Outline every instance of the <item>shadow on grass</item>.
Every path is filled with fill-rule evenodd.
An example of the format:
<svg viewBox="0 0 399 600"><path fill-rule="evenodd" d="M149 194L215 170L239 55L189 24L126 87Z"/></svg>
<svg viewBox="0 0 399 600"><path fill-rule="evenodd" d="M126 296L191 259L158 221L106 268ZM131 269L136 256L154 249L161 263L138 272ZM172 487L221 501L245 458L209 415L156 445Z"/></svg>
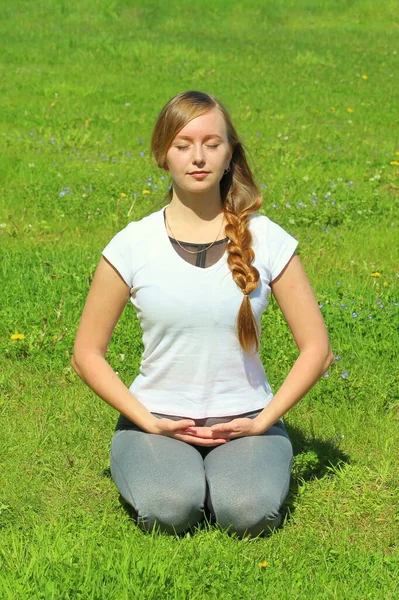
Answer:
<svg viewBox="0 0 399 600"><path fill-rule="evenodd" d="M334 476L334 469L350 463L350 457L339 448L335 440L322 440L315 438L307 438L301 430L285 423L286 428L292 443L294 456L290 489L280 511L284 522L289 522L295 510L296 501L300 494L300 489L306 482ZM199 530L207 529L215 524L215 517L206 507L204 512L205 518L192 528L177 535L179 537L185 537L188 531L192 534ZM137 526L137 512L119 493L119 501L121 506ZM112 479L110 467L103 470L103 476ZM143 535L150 535L159 534L156 528L153 532L142 531Z"/></svg>
<svg viewBox="0 0 399 600"><path fill-rule="evenodd" d="M281 510L282 515L285 520L289 522L294 511L300 488L307 482L321 479L327 476L334 477L334 470L339 467L350 463L350 457L339 448L336 440L322 440L315 438L309 438L305 436L301 430L285 422L286 428L292 442L294 457L290 488Z"/></svg>

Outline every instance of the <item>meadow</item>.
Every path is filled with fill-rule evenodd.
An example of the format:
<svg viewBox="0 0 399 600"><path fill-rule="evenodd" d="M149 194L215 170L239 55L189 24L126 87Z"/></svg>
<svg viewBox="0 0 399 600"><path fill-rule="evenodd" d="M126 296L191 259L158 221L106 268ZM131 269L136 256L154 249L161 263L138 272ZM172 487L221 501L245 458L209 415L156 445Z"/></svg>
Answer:
<svg viewBox="0 0 399 600"><path fill-rule="evenodd" d="M399 142L398 137L398 15L395 1L357 0L315 1L205 0L199 4L175 0L73 0L1 1L0 225L0 356L0 599L171 600L287 599L348 600L396 599L399 593L398 436L399 426L398 343L399 268L398 245ZM179 536L140 532L121 500L109 472L109 446L118 414L81 381L70 366L75 335L90 283L104 247L118 230L162 207L169 182L148 155L151 132L157 114L171 96L189 88L212 93L226 105L241 136L264 200L261 211L300 240L298 251L314 289L328 329L335 361L313 389L284 417L295 451L291 489L284 506L285 524L269 536L241 540L203 521L196 531ZM273 390L282 383L299 351L274 300L262 316L261 356ZM128 305L115 329L106 358L128 387L138 372L142 350L141 331L132 305Z"/></svg>

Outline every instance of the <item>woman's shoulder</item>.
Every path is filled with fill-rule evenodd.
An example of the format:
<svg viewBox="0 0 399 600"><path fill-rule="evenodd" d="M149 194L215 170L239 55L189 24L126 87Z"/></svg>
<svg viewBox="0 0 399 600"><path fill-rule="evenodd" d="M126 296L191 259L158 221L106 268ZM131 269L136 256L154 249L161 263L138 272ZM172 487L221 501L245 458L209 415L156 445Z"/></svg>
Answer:
<svg viewBox="0 0 399 600"><path fill-rule="evenodd" d="M266 234L275 233L283 229L279 224L271 219L266 215L258 213L252 213L250 221L250 227L254 232L259 233L264 235Z"/></svg>
<svg viewBox="0 0 399 600"><path fill-rule="evenodd" d="M274 248L280 248L283 246L296 247L299 243L294 236L282 226L267 216L257 213L253 213L250 226L251 231L254 235L254 242L259 244L263 248L267 247L271 250Z"/></svg>
<svg viewBox="0 0 399 600"><path fill-rule="evenodd" d="M149 234L154 231L154 227L156 218L157 211L145 216L140 219L131 221L126 224L123 228L118 230L114 235L119 235L122 237L126 237L130 239L141 239Z"/></svg>

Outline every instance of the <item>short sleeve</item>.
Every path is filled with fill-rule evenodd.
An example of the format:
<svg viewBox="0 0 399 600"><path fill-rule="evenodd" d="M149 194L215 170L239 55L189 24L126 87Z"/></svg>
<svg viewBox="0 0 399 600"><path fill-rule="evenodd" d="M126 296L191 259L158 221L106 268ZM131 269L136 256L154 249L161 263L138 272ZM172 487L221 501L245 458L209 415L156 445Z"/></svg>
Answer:
<svg viewBox="0 0 399 600"><path fill-rule="evenodd" d="M129 287L133 288L133 272L132 249L132 233L129 225L116 234L102 251L102 255L115 267Z"/></svg>
<svg viewBox="0 0 399 600"><path fill-rule="evenodd" d="M267 238L266 257L271 277L270 282L274 281L282 271L294 254L299 242L292 236L276 223L268 219L267 230Z"/></svg>

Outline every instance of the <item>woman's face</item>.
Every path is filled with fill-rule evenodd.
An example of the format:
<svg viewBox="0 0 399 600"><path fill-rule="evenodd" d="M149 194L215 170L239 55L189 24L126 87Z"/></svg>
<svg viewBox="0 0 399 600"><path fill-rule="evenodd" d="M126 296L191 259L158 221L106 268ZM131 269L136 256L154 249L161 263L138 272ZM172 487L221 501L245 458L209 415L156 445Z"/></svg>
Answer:
<svg viewBox="0 0 399 600"><path fill-rule="evenodd" d="M171 174L174 184L185 190L192 192L203 192L219 186L224 170L228 168L232 155L232 150L228 141L225 121L220 111L216 108L190 121L175 137L166 155L167 170Z"/></svg>

